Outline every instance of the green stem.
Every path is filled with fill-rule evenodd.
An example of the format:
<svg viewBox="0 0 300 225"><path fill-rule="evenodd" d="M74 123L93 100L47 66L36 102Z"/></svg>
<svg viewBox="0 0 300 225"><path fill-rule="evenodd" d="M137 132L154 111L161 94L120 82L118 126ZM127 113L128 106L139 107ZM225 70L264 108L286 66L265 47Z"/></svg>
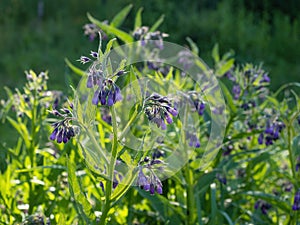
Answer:
<svg viewBox="0 0 300 225"><path fill-rule="evenodd" d="M36 124L37 98L37 93L38 92L34 91L34 99L31 112L32 116L31 121L31 140L29 150L29 156L30 160L31 168L35 168L36 166L35 151L36 139L35 141L36 135ZM30 172L29 183L29 208L28 213L31 214L33 213L33 209L35 200L36 197L34 193L35 187L34 183L30 182L31 177L35 176L34 175L34 170L31 175L31 173Z"/></svg>
<svg viewBox="0 0 300 225"><path fill-rule="evenodd" d="M131 118L128 122L123 130L123 131L120 136L119 139L121 142L122 140L127 133L132 123L133 124L137 118L141 113L142 112L139 112L135 111L135 112L131 117Z"/></svg>
<svg viewBox="0 0 300 225"><path fill-rule="evenodd" d="M294 178L296 179L295 163L293 155L292 146L292 140L291 127L289 123L288 126L288 144L289 158L291 165L292 169L291 167L292 173Z"/></svg>
<svg viewBox="0 0 300 225"><path fill-rule="evenodd" d="M114 172L116 160L118 146L117 139L117 126L115 109L113 106L110 109L111 113L113 130L113 136L112 147L110 163L108 166L108 172L109 180L106 181L106 187L105 192L106 190L105 199L105 203L102 212L100 223L100 225L105 225L106 223L106 219L111 206L111 198L112 188L114 176Z"/></svg>
<svg viewBox="0 0 300 225"><path fill-rule="evenodd" d="M194 197L193 173L192 168L191 170L188 164L185 169L185 173L187 184L187 221L186 221L188 225L194 225L194 208L195 204Z"/></svg>
<svg viewBox="0 0 300 225"><path fill-rule="evenodd" d="M101 155L101 159L102 157L105 161L105 165L108 165L109 162L107 158L103 152L103 151L96 140L93 133L91 132L89 128L87 128L84 124L80 124L85 130L87 132L88 136L92 142L94 146L96 146L98 150L98 151Z"/></svg>

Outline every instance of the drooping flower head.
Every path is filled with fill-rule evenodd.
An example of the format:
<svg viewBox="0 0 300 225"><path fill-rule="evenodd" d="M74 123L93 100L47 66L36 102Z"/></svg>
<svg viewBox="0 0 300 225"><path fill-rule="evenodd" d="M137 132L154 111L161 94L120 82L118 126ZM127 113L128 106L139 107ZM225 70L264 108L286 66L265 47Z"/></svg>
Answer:
<svg viewBox="0 0 300 225"><path fill-rule="evenodd" d="M299 188L294 197L294 202L292 208L294 211L300 210L300 190Z"/></svg>
<svg viewBox="0 0 300 225"><path fill-rule="evenodd" d="M107 36L99 27L94 24L90 23L83 25L84 35L88 36L90 41L94 41L94 40L97 36L100 31L103 40L104 40L108 37ZM107 24L107 21L105 21L102 23L106 22Z"/></svg>
<svg viewBox="0 0 300 225"><path fill-rule="evenodd" d="M171 100L164 96L162 96L156 93L153 93L152 95L148 97L145 101L145 107L144 111L148 118L150 122L152 122L156 124L158 128L160 128L163 130L167 129L166 128L166 123L170 125L173 121L172 117L176 117L178 114L177 110L173 107L172 108Z"/></svg>
<svg viewBox="0 0 300 225"><path fill-rule="evenodd" d="M161 154L154 154L153 152L151 160L149 157L145 157L139 164L138 169L137 184L138 186L146 191L149 191L152 196L156 191L159 195L163 193L162 184L161 180L160 180L155 171L162 171L164 167L164 163L161 159L157 159L163 155ZM155 152L157 153L157 149Z"/></svg>
<svg viewBox="0 0 300 225"><path fill-rule="evenodd" d="M149 31L149 27L145 26L143 26L138 28L133 32L133 36L136 41L141 41L142 46L144 46L146 45L148 41L153 40L155 44L159 49L163 49L163 38L168 36L168 34L162 33L159 31Z"/></svg>
<svg viewBox="0 0 300 225"><path fill-rule="evenodd" d="M55 127L50 136L50 140L55 141L58 143L66 143L74 137L78 132L78 127L74 125L72 125L72 120L73 122L74 118L72 111L73 107L71 103L69 108L62 108L59 112L56 108L51 111L52 114L61 118L63 118L61 120L52 124L52 127Z"/></svg>
<svg viewBox="0 0 300 225"><path fill-rule="evenodd" d="M258 202L257 200L254 206L255 209L260 209L263 214L266 215L269 209L271 209L272 205L267 202L263 200L259 199Z"/></svg>
<svg viewBox="0 0 300 225"><path fill-rule="evenodd" d="M109 74L105 69L106 65L103 64L107 61L101 62L100 61L98 52L91 51L90 55L91 58L85 56L81 56L79 60L82 64L93 62L88 70L87 75L86 87L94 90L94 94L92 100L92 104L97 105L100 103L102 105L111 106L117 102L122 100L122 97L120 89L115 83L119 76L124 75L126 72L121 68L117 69L113 74Z"/></svg>
<svg viewBox="0 0 300 225"><path fill-rule="evenodd" d="M205 108L205 102L201 97L199 93L195 91L190 91L187 93L187 97L189 101L195 109L200 116L202 116L204 112Z"/></svg>
<svg viewBox="0 0 300 225"><path fill-rule="evenodd" d="M261 144L265 143L267 145L265 146L273 145L274 142L279 139L280 134L283 129L285 128L285 124L282 122L278 120L272 121L269 119L266 124L264 131L259 135L258 139L258 143Z"/></svg>

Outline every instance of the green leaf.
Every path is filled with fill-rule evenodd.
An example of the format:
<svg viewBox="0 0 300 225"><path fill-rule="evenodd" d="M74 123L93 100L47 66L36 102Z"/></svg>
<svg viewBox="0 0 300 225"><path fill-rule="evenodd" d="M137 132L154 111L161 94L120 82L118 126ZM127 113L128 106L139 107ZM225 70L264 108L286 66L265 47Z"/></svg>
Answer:
<svg viewBox="0 0 300 225"><path fill-rule="evenodd" d="M288 213L292 212L291 211L291 206L282 200L282 196L277 196L273 194L267 194L262 192L256 191L248 191L244 192L237 193L234 195L240 195L253 196L264 200L268 202L273 205L276 205L276 207L280 208L284 211Z"/></svg>
<svg viewBox="0 0 300 225"><path fill-rule="evenodd" d="M194 54L198 56L199 52L199 50L195 42L189 37L186 38L186 39L190 45L191 49L191 50Z"/></svg>
<svg viewBox="0 0 300 225"><path fill-rule="evenodd" d="M294 136L292 143L292 147L294 155L296 156L300 155L300 135L299 135L295 137Z"/></svg>
<svg viewBox="0 0 300 225"><path fill-rule="evenodd" d="M218 43L216 43L213 48L212 53L212 57L214 60L215 64L216 64L220 61L219 48L219 47Z"/></svg>
<svg viewBox="0 0 300 225"><path fill-rule="evenodd" d="M195 195L198 195L204 193L210 184L215 180L216 176L216 171L211 171L213 172L205 173L198 179L196 186L195 184Z"/></svg>
<svg viewBox="0 0 300 225"><path fill-rule="evenodd" d="M159 18L150 29L149 32L153 32L157 30L157 28L161 25L164 20L164 15L161 15Z"/></svg>
<svg viewBox="0 0 300 225"><path fill-rule="evenodd" d="M233 99L231 94L225 85L220 81L219 82L219 83L222 89L222 91L224 95L230 109L233 113L236 113L237 111L236 105L234 104Z"/></svg>
<svg viewBox="0 0 300 225"><path fill-rule="evenodd" d="M165 81L170 81L173 77L173 67L170 67L170 69L168 73L169 74L167 74L165 79L167 80Z"/></svg>
<svg viewBox="0 0 300 225"><path fill-rule="evenodd" d="M162 220L165 222L169 221L169 224L182 224L183 221L181 219L185 218L185 216L179 208L171 204L172 203L162 196L158 195L151 195L147 192L143 191L145 190L138 189L139 194L143 197L147 199L151 202L151 206L155 209L156 212L158 212Z"/></svg>
<svg viewBox="0 0 300 225"><path fill-rule="evenodd" d="M107 44L106 47L104 54L106 56L109 54L112 48L113 43L116 41L116 38L111 39Z"/></svg>
<svg viewBox="0 0 300 225"><path fill-rule="evenodd" d="M110 24L111 26L115 27L119 27L123 22L129 13L132 7L132 4L129 5L124 8L118 13L115 15Z"/></svg>
<svg viewBox="0 0 300 225"><path fill-rule="evenodd" d="M142 26L142 13L143 9L142 7L140 8L139 9L136 15L135 19L134 30L135 30L140 27Z"/></svg>
<svg viewBox="0 0 300 225"><path fill-rule="evenodd" d="M211 190L211 215L212 218L215 218L216 214L217 210L218 211L216 199L216 183L212 183L210 186Z"/></svg>
<svg viewBox="0 0 300 225"><path fill-rule="evenodd" d="M12 117L7 117L7 119L10 123L16 130L21 136L23 139L25 143L26 148L29 149L30 147L30 136L27 128L24 123L19 123L11 118Z"/></svg>
<svg viewBox="0 0 300 225"><path fill-rule="evenodd" d="M91 205L82 191L78 180L76 174L76 166L74 162L74 154L70 154L70 158L67 162L68 174L69 188L71 195L74 199L77 206L80 212L80 216L89 224L90 220L95 220L95 215L92 209Z"/></svg>
<svg viewBox="0 0 300 225"><path fill-rule="evenodd" d="M105 32L109 34L113 34L114 35L124 42L126 43L130 43L133 42L133 37L125 32L119 29L101 22L93 17L88 13L87 16L90 21L94 24L96 25Z"/></svg>
<svg viewBox="0 0 300 225"><path fill-rule="evenodd" d="M219 210L219 213L224 216L227 221L229 225L234 225L234 224L229 215L224 211Z"/></svg>
<svg viewBox="0 0 300 225"><path fill-rule="evenodd" d="M73 65L66 57L65 60L66 63L72 71L76 74L81 76L85 75L85 71L82 70Z"/></svg>
<svg viewBox="0 0 300 225"><path fill-rule="evenodd" d="M124 151L122 155L120 157L125 163L127 165L131 165L132 164L132 160L130 154L129 155L128 151Z"/></svg>
<svg viewBox="0 0 300 225"><path fill-rule="evenodd" d="M218 76L222 76L231 69L234 65L235 60L233 59L231 59L222 64L220 66L216 72L217 77Z"/></svg>
<svg viewBox="0 0 300 225"><path fill-rule="evenodd" d="M130 84L132 88L134 93L137 100L137 102L138 102L142 101L142 97L141 88L138 81L137 76L133 67L131 67L130 70Z"/></svg>

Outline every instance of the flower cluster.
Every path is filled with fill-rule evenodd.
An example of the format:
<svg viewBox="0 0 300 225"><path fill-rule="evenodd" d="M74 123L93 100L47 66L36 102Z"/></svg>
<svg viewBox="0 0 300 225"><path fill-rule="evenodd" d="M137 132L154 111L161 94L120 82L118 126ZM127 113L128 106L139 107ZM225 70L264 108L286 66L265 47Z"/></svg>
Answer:
<svg viewBox="0 0 300 225"><path fill-rule="evenodd" d="M137 185L141 188L142 188L146 191L150 191L150 194L154 195L155 191L159 194L163 194L162 184L160 180L154 171L154 167L158 167L157 169L161 171L162 169L163 171L163 161L159 159L153 154L151 160L149 157L145 157L145 158L140 164L138 168L139 169L138 174L137 181Z"/></svg>
<svg viewBox="0 0 300 225"><path fill-rule="evenodd" d="M272 207L272 205L263 200L259 199L260 200L256 201L254 208L256 209L260 208L261 212L265 215L266 215L268 210Z"/></svg>
<svg viewBox="0 0 300 225"><path fill-rule="evenodd" d="M260 68L255 68L247 69L243 71L236 70L236 71L231 70L224 74L224 75L228 80L232 81L233 86L232 87L232 91L233 99L237 101L241 101L241 108L247 110L251 108L256 106L256 102L260 100L264 100L267 93L268 93L268 89L265 87L270 84L270 79L267 73Z"/></svg>
<svg viewBox="0 0 300 225"><path fill-rule="evenodd" d="M107 38L107 35L97 26L95 24L89 23L90 24L86 24L83 26L84 34L84 35L88 36L90 41L93 41L95 39L99 32L101 33L101 36L103 40ZM107 24L107 21L103 21L106 22Z"/></svg>
<svg viewBox="0 0 300 225"><path fill-rule="evenodd" d="M50 225L51 223L50 224L50 219L40 214L35 214L27 216L25 220L22 223L22 225L38 224L39 225Z"/></svg>
<svg viewBox="0 0 300 225"><path fill-rule="evenodd" d="M221 183L225 185L227 184L227 179L225 175L226 174L217 173L216 176L217 180Z"/></svg>
<svg viewBox="0 0 300 225"><path fill-rule="evenodd" d="M278 139L279 139L279 135L282 130L285 126L283 122L277 120L272 122L269 120L268 119L264 132L261 133L258 138L258 143L261 144L265 143L268 146L274 144L272 143Z"/></svg>
<svg viewBox="0 0 300 225"><path fill-rule="evenodd" d="M102 69L101 63L97 62L96 62L89 68L87 80L87 85L86 83L87 88L95 88L94 97L93 95L92 103L97 106L99 102L103 105L111 106L117 102L122 100L122 97L120 89L115 83L113 79L114 77L118 77L126 73L125 72L125 71L121 69L117 71L113 74L105 75L105 74ZM81 56L79 60L77 60L84 64L93 61L91 58L85 56ZM96 60L98 60L98 53L93 51L91 51L90 55Z"/></svg>
<svg viewBox="0 0 300 225"><path fill-rule="evenodd" d="M223 153L222 155L225 156L231 155L229 154L233 151L234 147L231 141L230 143L222 147Z"/></svg>
<svg viewBox="0 0 300 225"><path fill-rule="evenodd" d="M296 210L300 210L300 190L299 188L294 197L294 202L292 208L292 209L296 211Z"/></svg>
<svg viewBox="0 0 300 225"><path fill-rule="evenodd" d="M107 79L103 80L96 91L95 90L94 96L92 100L93 105L97 105L100 100L101 105L104 105L111 106L117 102L122 100L122 97L120 89L114 82L112 79Z"/></svg>
<svg viewBox="0 0 300 225"><path fill-rule="evenodd" d="M203 115L205 108L205 103L201 98L199 94L195 91L189 91L188 93L188 97L192 104L195 108L198 114L201 116Z"/></svg>
<svg viewBox="0 0 300 225"><path fill-rule="evenodd" d="M160 48L158 49L163 49L163 38L168 36L168 35L159 31L155 31L153 32L149 31L149 27L145 26L144 26L137 28L133 33L134 40L141 41L142 46L145 46L149 40L154 40L155 42L156 47Z"/></svg>
<svg viewBox="0 0 300 225"><path fill-rule="evenodd" d="M186 134L186 139L189 140L189 146L192 147L199 148L200 146L200 141L196 135L197 134L191 133L187 131Z"/></svg>
<svg viewBox="0 0 300 225"><path fill-rule="evenodd" d="M190 51L188 50L183 50L179 52L177 56L178 56L178 60L177 60L179 64L181 64L183 66L183 70L182 75L185 76L185 72L183 71L186 71L190 69L194 63L194 57Z"/></svg>
<svg viewBox="0 0 300 225"><path fill-rule="evenodd" d="M171 102L167 97L159 95L160 94L154 93L152 95L148 97L145 101L145 113L147 116L150 122L156 123L157 127L163 129L161 130L166 130L166 125L165 120L170 125L173 121L171 115L175 118L178 114L178 111L173 107L172 106Z"/></svg>
<svg viewBox="0 0 300 225"><path fill-rule="evenodd" d="M71 122L74 118L72 111L71 111L73 107L71 103L70 105L70 109L64 108L62 108L59 113L59 111L55 109L52 110L51 113L56 116L62 117L63 119L59 121L52 124L54 128L50 136L50 140L54 141L55 140L59 143L66 143L77 134L78 130L78 127L71 124Z"/></svg>

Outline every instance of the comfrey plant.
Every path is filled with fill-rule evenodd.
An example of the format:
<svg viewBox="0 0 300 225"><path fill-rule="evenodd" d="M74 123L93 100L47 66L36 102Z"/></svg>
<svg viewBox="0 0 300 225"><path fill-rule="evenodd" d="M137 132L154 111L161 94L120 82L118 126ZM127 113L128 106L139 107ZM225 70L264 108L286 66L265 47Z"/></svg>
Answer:
<svg viewBox="0 0 300 225"><path fill-rule="evenodd" d="M153 26L142 26L142 9L138 10L132 29L120 30L122 23L132 8L130 4L109 21L100 22L88 13L89 22L84 28L84 33L91 41L100 36L99 48L78 59L77 64L81 63L85 70L81 70L66 60L72 71L82 77L76 88L71 87L75 96L65 97L61 92L47 90L47 73L36 74L32 71L26 73L28 82L23 91L17 90L15 95L8 88L9 101L2 101L1 117L3 121L7 120L20 135L14 148L1 144L4 154L0 154L0 221L6 224L35 222L41 224L187 224L297 224L299 217L300 120L300 102L297 94L291 87L300 87L298 83L284 85L274 93L268 88L272 78L262 67L250 64L236 65L231 51L220 57L217 44L212 51L214 66L211 70L197 56L199 52L197 46L191 39L187 39L191 50L166 42L167 35L157 29L164 19L159 18ZM43 135L43 129L48 135Z"/></svg>
<svg viewBox="0 0 300 225"><path fill-rule="evenodd" d="M193 149L199 149L199 154L205 155L205 149L200 149L200 141L201 135L197 129L202 124L205 131L211 118L204 116L207 103L199 85L190 86L192 79L171 66L164 73L159 69L152 70L149 66L149 62L155 63L155 60L162 59L163 52L169 47L163 43L164 33L155 30L159 24L150 28L141 26L138 17L131 37L121 31L114 33L118 38L126 43L130 40L138 40L134 46L128 45L128 49L119 47L115 38L111 39L106 46L105 51L102 51L102 40L99 32L100 42L98 51L91 51L90 56L81 56L78 62L89 66L85 72L74 67L71 63L67 62L73 70L83 75L82 79L75 93L74 107L68 110L62 109L61 113L53 112L63 119L51 125L55 128L49 138L60 143L75 137L80 147L81 154L88 167L100 180L99 187L102 191L103 196L99 199L101 207L101 212L98 219L100 224L106 224L112 217L111 210L118 200L127 193L130 185L135 185L142 189L141 195L150 194L164 194L164 180L186 164L193 154ZM193 187L197 179L193 180L192 172L193 168L186 166L184 175L188 182L188 212L193 215L188 223L193 225L196 219ZM85 220L94 220L97 213L92 212L97 209L89 208L80 212ZM100 22L89 16L92 22L109 35L113 35L107 30L110 25ZM141 55L146 64L142 68L139 60L136 60L137 66L133 65L137 53ZM203 71L203 62L198 61L199 65L195 66L191 72L196 70ZM209 73L207 69L202 76L206 79L205 83L209 85ZM164 66L163 62L168 62L168 57L163 60L159 60L157 67ZM176 222L185 219L175 216L171 221ZM204 143L208 142L209 135L202 137ZM72 177L70 181L72 191L75 184ZM103 118L109 118L109 123L104 123ZM70 174L75 174L70 164ZM206 91L214 91L209 86ZM74 196L75 200L80 202L79 198ZM179 53L176 57L182 57ZM174 57L173 53L170 57Z"/></svg>

